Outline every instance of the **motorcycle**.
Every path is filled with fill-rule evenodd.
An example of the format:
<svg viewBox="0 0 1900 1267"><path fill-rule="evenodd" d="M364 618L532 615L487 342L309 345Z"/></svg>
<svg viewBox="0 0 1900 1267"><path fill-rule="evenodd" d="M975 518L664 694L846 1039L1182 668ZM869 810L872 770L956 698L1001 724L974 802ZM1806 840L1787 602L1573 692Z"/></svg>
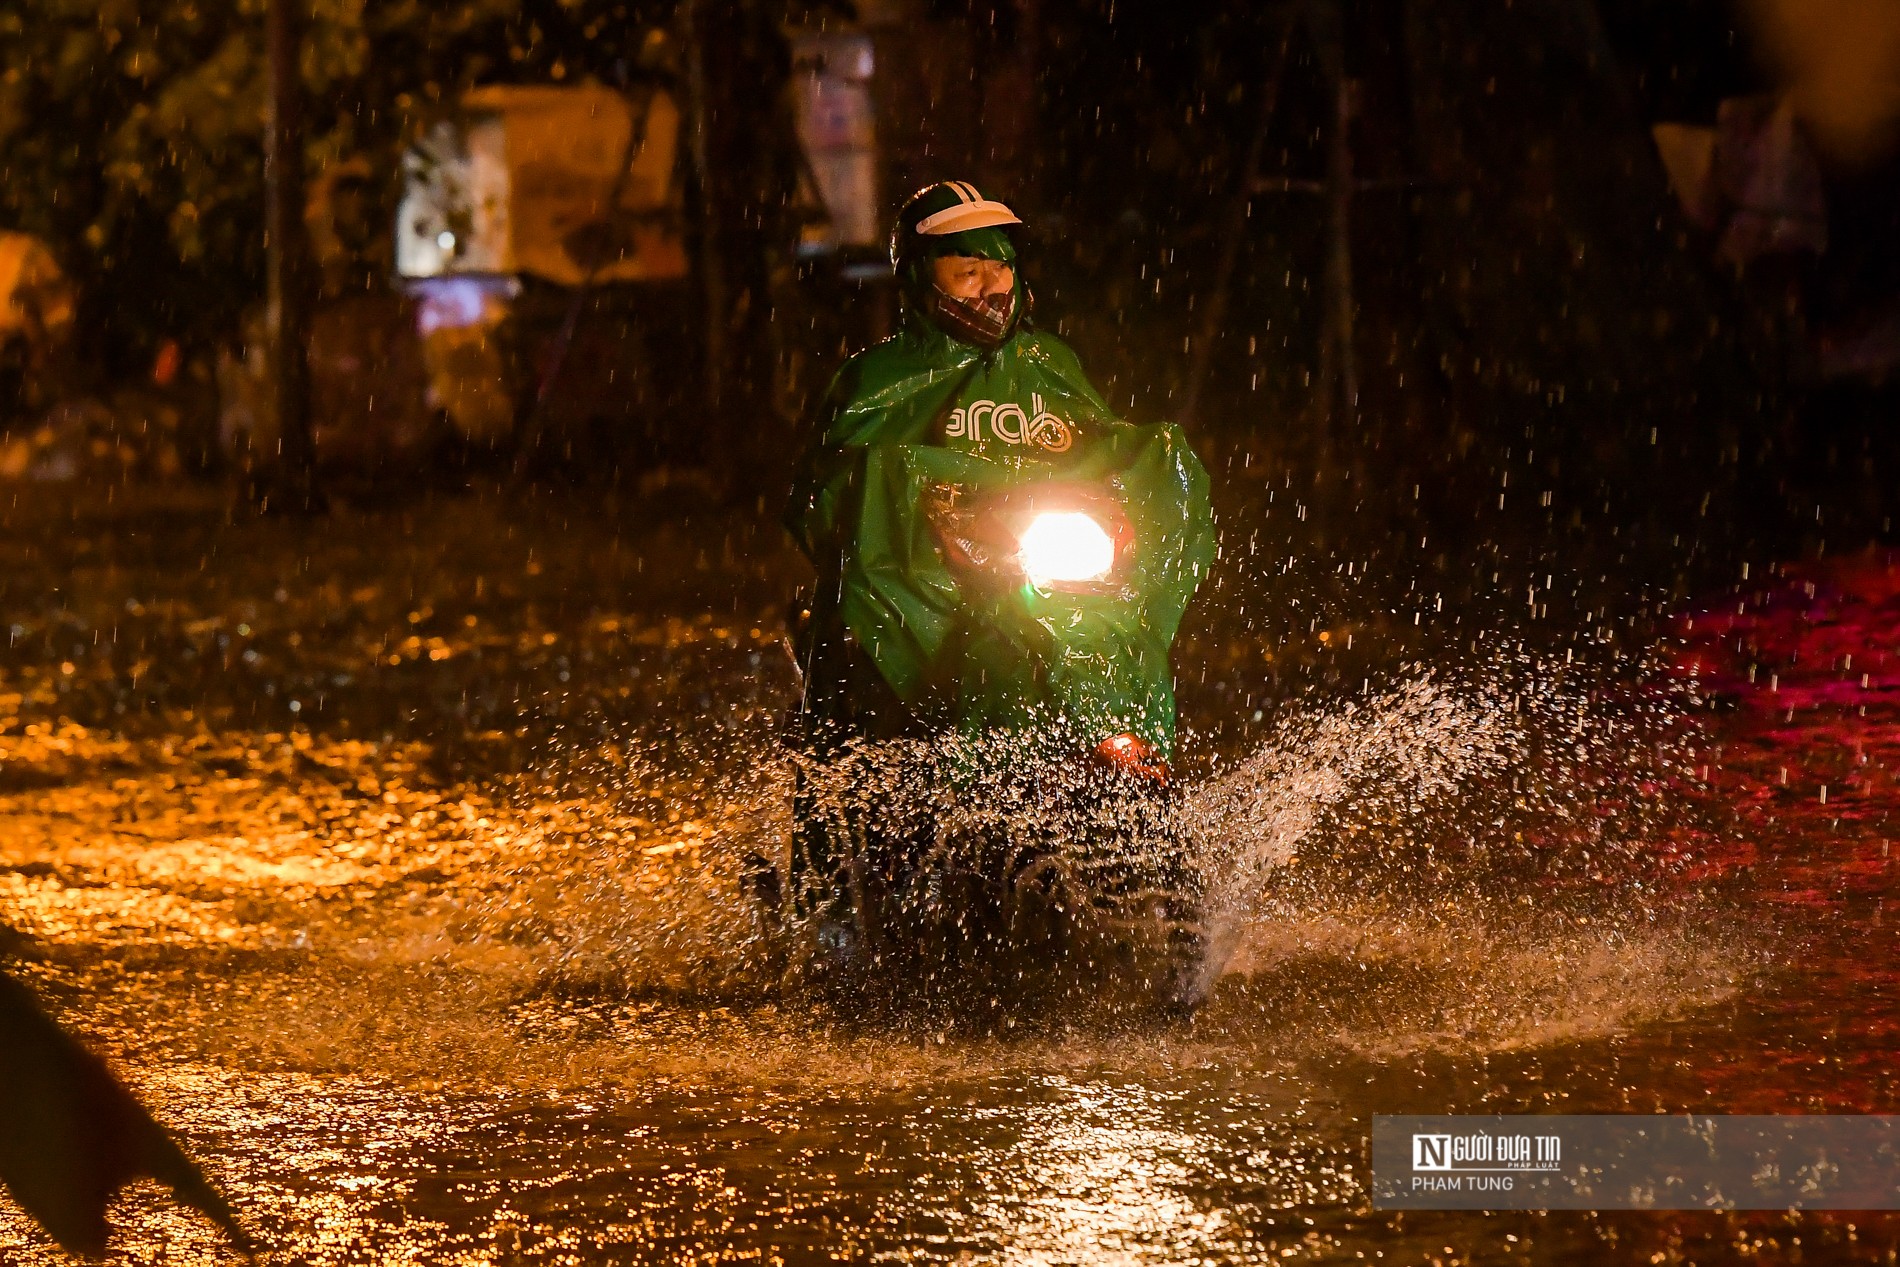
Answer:
<svg viewBox="0 0 1900 1267"><path fill-rule="evenodd" d="M1094 734L1087 723L1051 714L1035 725L962 732L900 704L848 631L825 637L805 604L789 639L803 689L793 724L796 780L792 857L783 871L754 869L766 901L784 911L778 929L804 933L808 971L835 983L903 982L906 995L956 1006L1034 1006L1063 994L1126 1009L1187 1013L1198 1004L1205 940L1201 925L1202 885L1179 828L1177 783L1159 747L1130 730ZM1137 602L1135 575L1144 545L1114 481L1044 480L990 490L943 481L925 488L919 509L966 608L1020 602L1082 605L1097 611Z"/></svg>

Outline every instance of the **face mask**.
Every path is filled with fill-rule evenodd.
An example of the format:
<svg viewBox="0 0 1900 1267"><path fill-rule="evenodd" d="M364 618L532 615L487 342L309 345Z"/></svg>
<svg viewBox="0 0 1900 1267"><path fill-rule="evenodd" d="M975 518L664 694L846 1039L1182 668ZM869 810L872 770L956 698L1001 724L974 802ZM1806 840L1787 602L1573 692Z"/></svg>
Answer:
<svg viewBox="0 0 1900 1267"><path fill-rule="evenodd" d="M954 338L988 349L997 347L1007 336L1015 323L1018 306L1017 290L985 296L975 300L959 299L932 285L927 300L931 316Z"/></svg>

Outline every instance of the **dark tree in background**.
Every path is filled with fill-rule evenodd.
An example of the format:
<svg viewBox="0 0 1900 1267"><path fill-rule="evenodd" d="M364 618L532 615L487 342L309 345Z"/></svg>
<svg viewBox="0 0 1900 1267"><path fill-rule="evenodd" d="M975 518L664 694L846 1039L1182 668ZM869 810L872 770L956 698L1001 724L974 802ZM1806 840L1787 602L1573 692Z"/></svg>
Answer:
<svg viewBox="0 0 1900 1267"><path fill-rule="evenodd" d="M230 337L264 292L263 161L265 54L263 0L102 0L20 0L0 8L0 223L46 238L80 288L86 360L109 376L141 373L157 343L171 337L195 346ZM652 23L670 20L673 5L609 0L465 0L443 4L400 0L392 3L312 4L303 53L307 167L316 174L342 158L361 156L385 208L393 208L403 142L419 123L449 108L464 89L476 83L622 81Z"/></svg>
<svg viewBox="0 0 1900 1267"><path fill-rule="evenodd" d="M240 308L256 300L262 282L262 8L241 17L229 2L169 7L163 22L139 3L42 0L0 7L0 214L7 224L47 239L80 288L80 328L89 363L111 376L139 369L156 340L186 321L210 329L233 329Z"/></svg>
<svg viewBox="0 0 1900 1267"><path fill-rule="evenodd" d="M1743 296L1693 239L1669 191L1637 84L1649 50L1619 45L1592 0L1519 0L1515 5L1471 6L1432 0L1315 0L1194 12L1153 0L1069 0L1042 7L1064 73L1045 82L1042 190L1054 191L1050 303L1095 365L1112 365L1111 395L1149 417L1179 412L1198 350L1209 369L1195 419L1223 470L1292 479L1338 517L1338 535L1364 538L1390 509L1395 540L1433 520L1435 548L1541 536L1553 555L1616 529L1678 554L1708 526L1771 497L1789 435L1782 386L1788 350L1757 339ZM1347 305L1359 397L1349 412L1314 410L1328 356L1322 337L1338 275L1330 203L1342 130L1351 182ZM1239 186L1283 35L1293 29L1251 196ZM1211 349L1202 346L1201 308L1224 286L1230 291ZM1708 498L1675 495L1686 474Z"/></svg>
<svg viewBox="0 0 1900 1267"><path fill-rule="evenodd" d="M704 404L718 438L715 451L747 472L747 483L760 482L759 465L783 460L781 443L790 421L776 416L773 399L773 267L795 238L794 197L799 180L798 142L786 89L791 72L790 49L780 28L786 7L747 0L714 4L688 0L680 28L685 33L692 163L689 233L695 235L703 306Z"/></svg>
<svg viewBox="0 0 1900 1267"><path fill-rule="evenodd" d="M1548 0L1483 11L1424 0L1231 8L1197 26L1183 24L1178 6L1118 0L1110 23L1104 6L1074 5L1053 41L1085 58L1075 73L1048 85L1053 146L1045 162L1060 169L1062 227L1080 250L1122 242L1151 253L1148 284L1111 308L1124 322L1132 309L1185 309L1214 282L1208 262L1222 247L1228 221L1214 212L1233 199L1260 94L1289 8L1297 26L1290 67L1267 138L1263 175L1295 187L1255 193L1244 229L1248 258L1229 346L1239 328L1254 325L1254 363L1283 384L1290 368L1314 363L1319 277L1325 266L1323 184L1333 112L1310 12L1334 10L1355 101L1352 170L1371 188L1358 196L1354 253L1363 261L1360 359L1375 368L1410 358L1434 378L1466 378L1472 343L1481 343L1479 376L1537 396L1563 385L1568 396L1614 379L1632 388L1682 370L1653 357L1653 321L1640 334L1619 328L1655 296L1685 311L1716 307L1706 270L1679 247L1664 177L1618 60L1587 2ZM1123 70L1113 97L1087 90ZM1395 356L1392 338L1420 344ZM1299 392L1268 397L1283 409ZM1133 232L1101 233L1105 223Z"/></svg>
<svg viewBox="0 0 1900 1267"><path fill-rule="evenodd" d="M304 212L303 97L300 68L305 23L301 0L267 0L266 34L268 99L264 143L266 170L265 225L268 280L266 310L277 452L266 458L276 486L263 500L262 505L307 514L320 506L311 408L308 333L313 289Z"/></svg>

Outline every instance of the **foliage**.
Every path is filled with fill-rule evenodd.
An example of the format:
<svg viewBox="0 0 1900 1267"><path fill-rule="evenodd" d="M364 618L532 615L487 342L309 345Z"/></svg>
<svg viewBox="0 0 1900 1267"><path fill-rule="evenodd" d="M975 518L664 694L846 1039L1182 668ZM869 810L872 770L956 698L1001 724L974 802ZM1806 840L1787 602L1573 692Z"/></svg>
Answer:
<svg viewBox="0 0 1900 1267"><path fill-rule="evenodd" d="M16 0L0 9L0 227L24 229L46 238L82 290L81 329L92 344L88 361L109 373L141 367L155 342L168 336L199 344L226 336L263 289L264 0ZM627 0L312 0L303 60L309 171L350 155L364 156L392 194L398 148L413 126L476 82L625 77L645 30L671 6Z"/></svg>

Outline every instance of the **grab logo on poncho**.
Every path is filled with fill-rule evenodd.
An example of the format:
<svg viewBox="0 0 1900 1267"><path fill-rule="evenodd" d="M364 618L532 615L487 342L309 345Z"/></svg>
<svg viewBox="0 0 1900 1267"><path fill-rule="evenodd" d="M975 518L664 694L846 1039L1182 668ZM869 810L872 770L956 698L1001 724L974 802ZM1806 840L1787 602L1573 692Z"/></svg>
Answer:
<svg viewBox="0 0 1900 1267"><path fill-rule="evenodd" d="M954 409L949 416L945 431L946 438L966 438L974 442L985 440L984 423L988 423L989 434L1012 444L1038 445L1050 453L1064 453L1073 445L1073 433L1068 423L1045 408L1041 395L1033 392L1031 412L1026 413L1020 404L1009 402L999 403L985 399L974 401L966 407Z"/></svg>

